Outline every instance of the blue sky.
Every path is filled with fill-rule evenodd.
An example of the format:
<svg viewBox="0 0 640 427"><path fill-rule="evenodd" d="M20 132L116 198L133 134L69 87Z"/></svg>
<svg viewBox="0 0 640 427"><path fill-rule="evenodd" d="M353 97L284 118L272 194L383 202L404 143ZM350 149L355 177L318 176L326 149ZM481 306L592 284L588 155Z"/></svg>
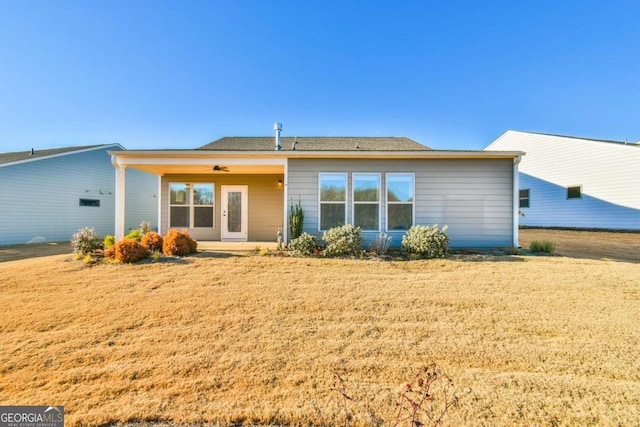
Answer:
<svg viewBox="0 0 640 427"><path fill-rule="evenodd" d="M507 129L632 141L640 140L640 1L455 1L451 0L397 1L124 1L0 0L0 152L117 142L129 149L195 148L223 136L273 135L273 122L283 122L283 136L406 136L437 149L482 149Z"/></svg>

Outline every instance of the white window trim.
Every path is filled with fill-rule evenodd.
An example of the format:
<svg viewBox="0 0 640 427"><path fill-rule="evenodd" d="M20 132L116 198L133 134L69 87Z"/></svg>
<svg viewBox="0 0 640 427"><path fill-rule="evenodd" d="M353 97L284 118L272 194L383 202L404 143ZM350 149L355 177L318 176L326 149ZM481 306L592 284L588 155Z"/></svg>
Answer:
<svg viewBox="0 0 640 427"><path fill-rule="evenodd" d="M167 223L168 229L173 228L180 228L178 227L172 227L171 222L171 207L189 207L189 229L215 229L216 218L215 195L215 182L168 182L168 208ZM213 186L213 205L194 205L194 193L193 188L194 184L209 184ZM213 214L213 227L194 227L195 219L195 207L212 207L213 209L212 216ZM187 186L189 195L188 196L189 199L187 204L171 204L171 186L174 184L183 185Z"/></svg>
<svg viewBox="0 0 640 427"><path fill-rule="evenodd" d="M348 206L349 182L349 174L345 172L318 172L318 203L317 207L318 217L318 223L317 227L319 232L327 231L329 229L322 229L322 215L321 206L324 202L324 204L340 204L344 203L345 208L344 217L346 223L348 220L348 214L347 210ZM332 175L343 176L345 179L345 201L329 201L323 202L321 199L321 189L322 177L327 175Z"/></svg>
<svg viewBox="0 0 640 427"><path fill-rule="evenodd" d="M407 204L410 202L389 202L388 197L388 189L389 175L400 175L411 176L413 177L412 200L411 204L412 208L412 226L416 224L415 217L415 209L416 199L415 195L416 191L416 182L415 173L391 172L387 172L385 175L385 205L385 232L405 232L409 229L389 229L388 208L389 204Z"/></svg>
<svg viewBox="0 0 640 427"><path fill-rule="evenodd" d="M382 174L375 172L353 172L352 175L351 198L352 212L351 223L355 225L355 204L365 204L372 205L376 202L368 201L355 201L355 183L357 175L376 175L378 178L378 225L376 229L363 229L362 232L380 232L382 228Z"/></svg>

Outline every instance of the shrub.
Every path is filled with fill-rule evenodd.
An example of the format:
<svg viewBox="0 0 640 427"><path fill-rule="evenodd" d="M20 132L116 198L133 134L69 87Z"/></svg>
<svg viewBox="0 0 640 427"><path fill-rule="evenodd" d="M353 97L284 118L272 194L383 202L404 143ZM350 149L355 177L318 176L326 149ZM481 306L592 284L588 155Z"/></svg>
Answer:
<svg viewBox="0 0 640 427"><path fill-rule="evenodd" d="M143 236L141 240L141 244L151 251L162 251L163 247L163 239L161 235L153 231L149 231Z"/></svg>
<svg viewBox="0 0 640 427"><path fill-rule="evenodd" d="M533 252L542 252L552 254L555 252L555 243L551 241L547 240L542 240L544 241L532 241L530 245L530 250Z"/></svg>
<svg viewBox="0 0 640 427"><path fill-rule="evenodd" d="M134 229L136 230L131 230L125 237L125 239L134 239L140 243L143 236L144 235L140 229Z"/></svg>
<svg viewBox="0 0 640 427"><path fill-rule="evenodd" d="M385 233L379 233L377 237L372 241L369 247L370 251L374 253L379 256L386 254L392 242L392 237Z"/></svg>
<svg viewBox="0 0 640 427"><path fill-rule="evenodd" d="M361 234L361 229L350 224L346 224L341 226L335 227L323 233L323 239L327 245L324 254L329 257L335 256L356 255L360 252L364 240Z"/></svg>
<svg viewBox="0 0 640 427"><path fill-rule="evenodd" d="M299 237L295 238L290 242L289 247L295 254L302 256L308 256L314 253L317 247L317 240L315 236L304 232Z"/></svg>
<svg viewBox="0 0 640 427"><path fill-rule="evenodd" d="M153 231L151 227L151 223L147 221L142 221L139 229L141 232L143 236L148 233L152 231Z"/></svg>
<svg viewBox="0 0 640 427"><path fill-rule="evenodd" d="M182 256L197 252L197 242L193 239L190 236L186 230L180 231L174 229L170 229L167 234L167 235L163 240L163 246L162 246L164 254Z"/></svg>
<svg viewBox="0 0 640 427"><path fill-rule="evenodd" d="M136 239L128 239L126 238L116 243L104 252L105 257L113 258L124 263L133 263L149 257L149 250L141 244Z"/></svg>
<svg viewBox="0 0 640 427"><path fill-rule="evenodd" d="M86 227L81 229L76 233L72 235L71 245L75 253L87 254L94 250L99 248L100 244L100 239L97 233L95 233L94 228L88 228Z"/></svg>
<svg viewBox="0 0 640 427"><path fill-rule="evenodd" d="M440 230L437 225L431 226L419 225L411 227L402 239L402 247L403 251L415 257L430 258L445 257L449 250L449 239L446 233L448 228L446 225Z"/></svg>
<svg viewBox="0 0 640 427"><path fill-rule="evenodd" d="M301 236L303 231L304 213L299 200L299 202L294 206L292 204L290 211L290 222L291 238L296 239Z"/></svg>
<svg viewBox="0 0 640 427"><path fill-rule="evenodd" d="M115 244L115 236L111 235L106 235L103 241L103 247L105 250L109 248Z"/></svg>

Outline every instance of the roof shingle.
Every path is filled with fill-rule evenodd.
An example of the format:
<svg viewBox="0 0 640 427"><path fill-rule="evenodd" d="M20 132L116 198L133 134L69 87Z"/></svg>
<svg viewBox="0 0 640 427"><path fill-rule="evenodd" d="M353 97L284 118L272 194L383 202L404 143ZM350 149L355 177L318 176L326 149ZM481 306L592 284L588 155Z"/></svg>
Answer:
<svg viewBox="0 0 640 427"><path fill-rule="evenodd" d="M294 150L303 151L416 151L431 150L431 148L405 137L290 137L281 137L281 151L290 151ZM198 148L202 150L227 151L275 151L275 137L224 137Z"/></svg>
<svg viewBox="0 0 640 427"><path fill-rule="evenodd" d="M34 150L32 155L31 150L27 151L12 152L6 153L0 153L0 164L4 164L45 157L55 155L90 149L102 146L110 146L115 144L108 144L104 145L99 145L81 146L58 148L54 149Z"/></svg>

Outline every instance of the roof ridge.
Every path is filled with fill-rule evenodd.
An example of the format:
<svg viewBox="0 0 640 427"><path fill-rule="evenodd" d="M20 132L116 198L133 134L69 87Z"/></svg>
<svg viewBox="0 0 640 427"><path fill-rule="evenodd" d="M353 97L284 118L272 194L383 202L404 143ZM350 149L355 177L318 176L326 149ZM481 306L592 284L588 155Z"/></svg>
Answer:
<svg viewBox="0 0 640 427"><path fill-rule="evenodd" d="M514 132L518 132L538 135L547 136L560 137L564 138L577 139L589 141L599 142L612 143L624 145L628 145L632 146L638 144L635 142L630 142L613 140L599 139L579 136L567 135L556 134L540 132L525 131L521 131L513 130Z"/></svg>

